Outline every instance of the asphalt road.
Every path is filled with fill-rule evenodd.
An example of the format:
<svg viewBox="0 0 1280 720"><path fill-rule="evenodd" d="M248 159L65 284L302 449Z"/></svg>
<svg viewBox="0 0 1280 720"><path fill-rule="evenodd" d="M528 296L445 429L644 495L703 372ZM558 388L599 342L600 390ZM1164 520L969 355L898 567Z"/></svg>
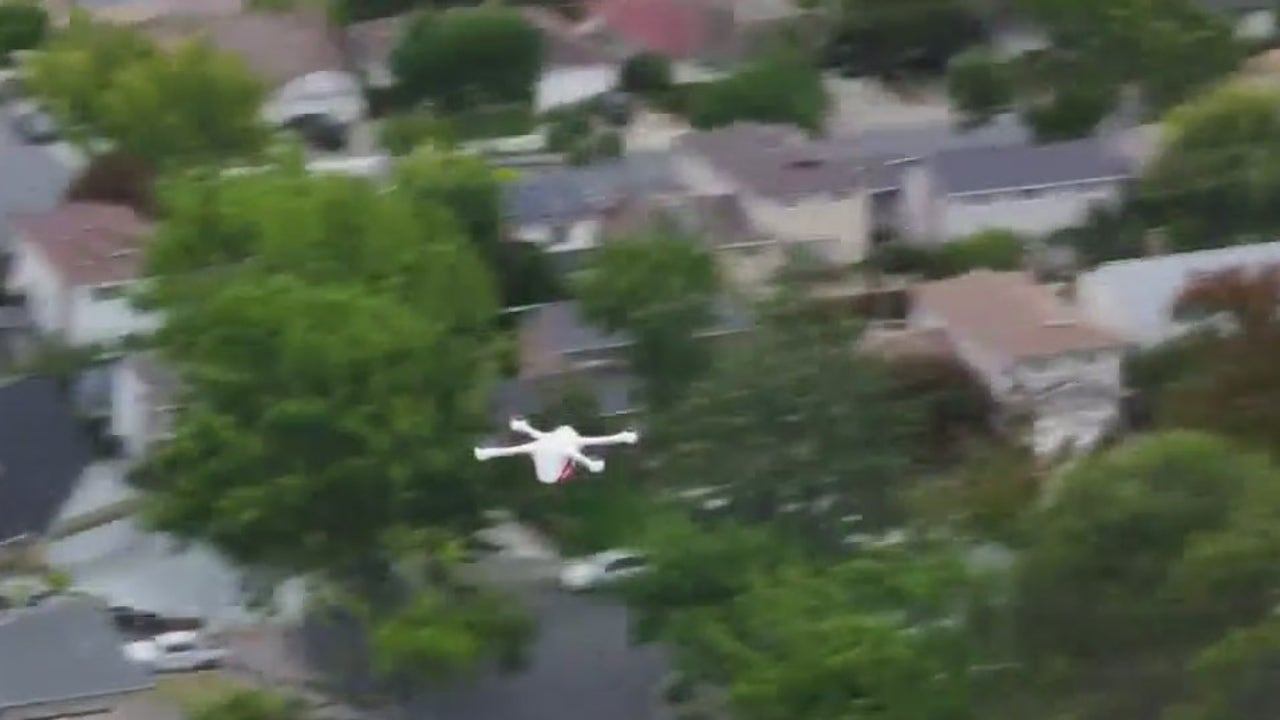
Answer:
<svg viewBox="0 0 1280 720"><path fill-rule="evenodd" d="M472 682L440 692L429 699L415 702L406 716L423 720L564 720L568 718L597 718L613 720L662 720L658 689L667 667L661 649L655 646L632 647L628 639L627 610L604 597L571 595L548 589L533 592L528 599L540 622L540 633L532 648L530 666L519 674L488 673Z"/></svg>
<svg viewBox="0 0 1280 720"><path fill-rule="evenodd" d="M73 175L74 169L66 150L55 146L30 146L14 134L9 111L0 107L0 248L8 242L9 231L8 218L14 212L39 212L51 209L59 203L63 192Z"/></svg>

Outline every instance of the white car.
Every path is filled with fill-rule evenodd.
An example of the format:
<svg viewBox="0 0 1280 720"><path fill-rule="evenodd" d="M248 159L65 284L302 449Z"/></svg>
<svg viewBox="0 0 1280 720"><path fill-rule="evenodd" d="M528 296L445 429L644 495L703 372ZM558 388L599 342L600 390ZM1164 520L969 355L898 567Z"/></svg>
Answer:
<svg viewBox="0 0 1280 720"><path fill-rule="evenodd" d="M625 550L611 550L567 563L561 572L560 583L564 589L572 591L583 591L601 587L643 572L649 568L646 558L641 553Z"/></svg>
<svg viewBox="0 0 1280 720"><path fill-rule="evenodd" d="M124 652L127 658L155 672L180 672L213 669L221 666L228 657L228 650L216 646L200 633L195 631L177 631L161 634L152 639L133 642L125 645Z"/></svg>

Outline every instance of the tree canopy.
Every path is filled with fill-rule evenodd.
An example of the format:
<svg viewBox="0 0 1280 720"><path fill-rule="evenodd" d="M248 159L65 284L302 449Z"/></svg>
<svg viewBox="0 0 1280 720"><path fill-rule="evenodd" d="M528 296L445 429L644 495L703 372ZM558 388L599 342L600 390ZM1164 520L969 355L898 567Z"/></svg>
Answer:
<svg viewBox="0 0 1280 720"><path fill-rule="evenodd" d="M820 72L801 57L784 54L764 58L749 64L728 77L705 84L692 98L689 114L692 125L700 129L714 128L740 121L792 124L815 133L823 127L830 102Z"/></svg>
<svg viewBox="0 0 1280 720"><path fill-rule="evenodd" d="M952 104L962 113L964 125L982 125L997 115L1012 108L1017 90L1014 72L1010 65L1002 61L992 51L976 49L963 52L952 58L947 68L947 88Z"/></svg>
<svg viewBox="0 0 1280 720"><path fill-rule="evenodd" d="M634 340L628 352L631 367L645 383L646 404L653 409L665 409L680 399L690 383L705 371L711 353L707 340L697 335L711 328L716 320L717 299L720 289L714 257L696 239L682 235L671 228L660 227L631 238L613 240L600 248L575 285L585 318L613 332L624 332Z"/></svg>
<svg viewBox="0 0 1280 720"><path fill-rule="evenodd" d="M424 13L415 18L402 36L390 60L402 101L413 103L427 100L439 111L450 113L486 103L530 103L533 99L543 60L542 36L516 10L488 7L444 12Z"/></svg>
<svg viewBox="0 0 1280 720"><path fill-rule="evenodd" d="M1176 432L1137 440L1070 468L1055 481L1053 499L1027 518L1031 540L1019 564L1015 610L1024 668L1040 681L1029 682L1044 713L1073 712L1079 718L1108 718L1181 705L1191 718L1270 716L1256 702L1258 690L1275 684L1274 661L1280 650L1275 643L1274 592L1280 577L1273 561L1280 539L1273 530L1259 530L1280 516L1280 474L1264 455L1246 452L1224 440L1196 433ZM1221 673L1224 663L1240 674Z"/></svg>
<svg viewBox="0 0 1280 720"><path fill-rule="evenodd" d="M986 37L981 20L966 3L956 0L910 0L888 3L871 0L839 0L833 5L835 11L827 55L828 61L847 75L871 75L888 79L901 79L920 74L938 75L946 68L950 58L965 48L979 43Z"/></svg>
<svg viewBox="0 0 1280 720"><path fill-rule="evenodd" d="M223 53L202 42L187 42L165 56L151 56L132 63L113 76L100 104L102 113L97 127L115 142L116 146L158 167L244 159L258 153L266 139L266 130L258 116L266 95L261 82L238 57Z"/></svg>
<svg viewBox="0 0 1280 720"><path fill-rule="evenodd" d="M266 691L250 690L237 690L218 695L197 704L191 715L194 720L306 720L311 716L305 702Z"/></svg>
<svg viewBox="0 0 1280 720"><path fill-rule="evenodd" d="M145 300L167 317L154 343L184 379L186 390L171 441L158 448L140 474L156 524L179 535L207 540L238 560L293 570L322 570L340 576L355 567L378 566L383 533L400 526L467 527L485 506L484 488L472 480L471 439L481 429L496 361L493 332L496 304L487 270L445 210L425 207L407 192L381 192L360 179L308 175L298 160L242 174L184 177L165 190L165 218L149 251L148 268L154 278Z"/></svg>
<svg viewBox="0 0 1280 720"><path fill-rule="evenodd" d="M49 17L43 6L35 0L4 0L0 5L0 66L6 64L12 52L36 48L43 42L49 31Z"/></svg>

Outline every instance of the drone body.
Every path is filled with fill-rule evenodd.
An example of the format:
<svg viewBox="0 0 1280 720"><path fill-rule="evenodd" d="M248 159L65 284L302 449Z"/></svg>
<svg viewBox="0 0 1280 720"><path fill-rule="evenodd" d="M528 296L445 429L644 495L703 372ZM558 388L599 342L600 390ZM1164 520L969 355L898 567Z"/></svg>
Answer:
<svg viewBox="0 0 1280 720"><path fill-rule="evenodd" d="M577 466L582 466L594 473L602 472L605 466L604 461L586 456L582 451L584 447L623 444L636 444L639 435L633 431L627 431L608 436L586 437L580 435L570 426L560 426L549 432L538 431L522 419L513 419L510 423L511 429L531 437L531 442L504 448L475 448L476 459L483 461L493 458L520 455L527 455L532 458L537 479L544 484L554 484L570 480Z"/></svg>

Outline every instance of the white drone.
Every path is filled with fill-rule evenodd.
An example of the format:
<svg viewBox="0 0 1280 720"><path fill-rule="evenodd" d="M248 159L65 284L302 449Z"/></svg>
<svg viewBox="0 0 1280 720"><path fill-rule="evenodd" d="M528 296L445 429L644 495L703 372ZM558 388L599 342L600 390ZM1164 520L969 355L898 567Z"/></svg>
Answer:
<svg viewBox="0 0 1280 720"><path fill-rule="evenodd" d="M518 455L529 455L533 460L537 478L543 484L554 484L566 481L571 478L577 465L584 467L591 472L598 473L604 470L605 464L603 460L589 457L582 452L584 447L638 443L639 435L633 431L626 431L607 436L585 437L578 434L572 427L562 425L550 432L539 431L522 419L517 418L510 421L510 428L531 438L531 442L503 448L474 448L475 456L479 461Z"/></svg>

